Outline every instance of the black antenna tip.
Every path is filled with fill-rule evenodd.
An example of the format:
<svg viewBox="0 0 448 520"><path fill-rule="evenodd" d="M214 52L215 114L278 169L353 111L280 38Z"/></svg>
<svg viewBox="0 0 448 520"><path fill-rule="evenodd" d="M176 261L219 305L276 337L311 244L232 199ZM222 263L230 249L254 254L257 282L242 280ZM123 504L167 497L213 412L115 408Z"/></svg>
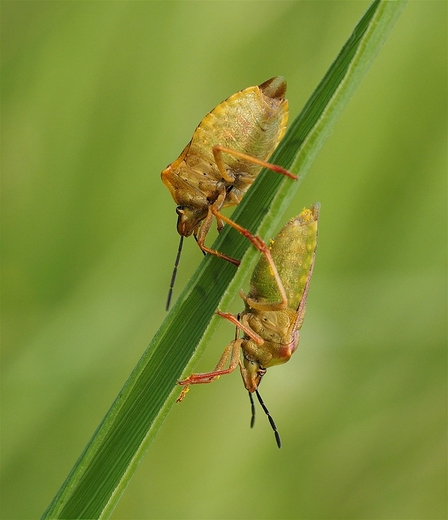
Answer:
<svg viewBox="0 0 448 520"><path fill-rule="evenodd" d="M262 408L267 416L272 429L274 432L276 443L279 449L280 447L281 449L281 441L279 433L278 433L276 425L269 411L264 403L262 398L258 391L259 390L255 390L258 400ZM251 397L251 402L253 402L252 398Z"/></svg>
<svg viewBox="0 0 448 520"><path fill-rule="evenodd" d="M277 445L280 450L281 447L281 441L280 436L278 432L279 431L276 431L274 432Z"/></svg>

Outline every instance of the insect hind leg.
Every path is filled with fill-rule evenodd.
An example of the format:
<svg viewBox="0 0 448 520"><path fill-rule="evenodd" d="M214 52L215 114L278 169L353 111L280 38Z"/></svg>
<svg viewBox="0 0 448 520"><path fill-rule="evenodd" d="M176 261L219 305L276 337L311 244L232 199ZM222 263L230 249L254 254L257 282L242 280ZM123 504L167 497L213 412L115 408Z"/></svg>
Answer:
<svg viewBox="0 0 448 520"><path fill-rule="evenodd" d="M273 259L269 248L263 240L259 236L251 234L251 232L225 216L216 210L213 210L215 217L219 218L238 231L252 243L265 257L270 267L277 284L281 299L277 304L269 303L269 309L283 309L287 307L288 301L285 289L278 272L277 268ZM251 299L250 303L253 308L258 308L257 303Z"/></svg>
<svg viewBox="0 0 448 520"><path fill-rule="evenodd" d="M257 157L220 145L213 145L213 153L215 161L223 179L227 182L233 183L235 179L233 175L226 170L225 163L222 156L223 153L229 154L262 167L286 176L294 180L299 179L296 175L279 166L257 158Z"/></svg>

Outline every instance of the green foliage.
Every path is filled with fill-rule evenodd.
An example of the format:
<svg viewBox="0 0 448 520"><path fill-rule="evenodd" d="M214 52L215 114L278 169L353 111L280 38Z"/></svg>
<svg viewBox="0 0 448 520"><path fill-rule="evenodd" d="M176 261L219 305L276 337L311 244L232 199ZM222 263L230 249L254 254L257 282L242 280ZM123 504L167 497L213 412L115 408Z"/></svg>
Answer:
<svg viewBox="0 0 448 520"><path fill-rule="evenodd" d="M208 24L196 19L202 32L190 45L196 23L192 3L151 6L151 20L168 20L158 34L165 53L154 52L143 5L125 6L31 4L12 7L2 21L9 46L3 47L4 162L6 203L3 264L7 304L4 395L15 395L3 408L7 421L5 491L9 495L4 517L34 517L43 511L138 357L141 346L160 322L176 241L174 206L156 173L179 152L204 112L233 91L280 73L288 77L290 106L298 108L302 85L315 85L361 11L332 33L338 15L328 3L317 34L304 36L309 14L301 4L275 14L267 4L233 3L232 10L220 2L220 14L207 4L195 12L204 16L215 13ZM232 216L264 237L272 236L290 201L289 217L316 199L322 201L321 243L305 332L315 335L303 341L297 359L271 373L263 385L285 442L278 456L269 431L246 431L235 408L243 392L238 377L190 392L184 403L173 410L147 461L150 476L129 487L117 509L117 517L139 517L139 503L151 502L149 517L259 517L261 507L265 517L329 518L344 517L426 517L435 517L442 511L435 479L442 482L441 467L430 460L442 460L438 430L441 352L443 301L440 290L441 253L430 248L437 240L433 194L441 193L440 170L441 131L430 98L421 104L411 81L401 87L412 109L408 122L393 81L397 66L404 78L417 67L430 67L426 59L433 49L429 32L417 47L409 47L396 38L386 48L408 49L390 63L381 61L387 80L379 82L378 64L366 80L380 92L364 99L347 113L353 141L337 141L340 126L316 163L324 183L302 185L300 204L292 198L299 184L266 172ZM227 310L258 255L249 248L239 271L213 258L206 258L183 292L53 503L53 516L108 516L177 395L176 379L195 365L218 322L215 317L202 337L216 307ZM403 4L373 4L375 22L355 33L344 58L336 63L291 128L274 160L304 176L391 25L387 17ZM248 243L229 230L220 236L216 247L242 257ZM241 44L220 62L220 46L213 33L226 34L224 27L242 36ZM222 341L217 339L205 369L211 368L233 333L227 326ZM387 94L380 107L391 115L382 129L375 102L385 83ZM252 511L253 497L269 487L271 498ZM241 25L249 14L260 35ZM149 76L137 74L150 55ZM213 413L197 399L209 394ZM431 123L419 132L423 112ZM327 164L331 141L339 144ZM174 415L186 418L171 430ZM325 49L327 33L337 47ZM228 419L221 399L232 405ZM138 273L134 278L120 278L121 272ZM191 244L194 265L201 257ZM297 39L287 45L284 39L297 32ZM184 116L192 119L182 127L177 124ZM183 262L180 273L188 273L189 263ZM413 144L432 143L423 151ZM435 82L430 97L440 95ZM207 77L217 78L211 89ZM55 470L47 476L49 461Z"/></svg>
<svg viewBox="0 0 448 520"><path fill-rule="evenodd" d="M252 264L245 262L239 269L239 276L234 278L235 268L209 255L203 261L152 341L50 508L45 517L75 518L109 516L133 473L138 462L173 403L177 393L176 382L181 376L194 352L201 349L214 330L214 326L208 327L208 334L203 334L220 303L224 309L228 299L221 298L227 289L231 296ZM298 118L292 125L278 150L271 160L299 174L302 180L334 124L337 116L345 105L388 34L404 3L391 4L375 1L362 20ZM235 221L265 237L278 223L283 214L282 210L291 199L299 184L280 177L275 178L263 172L235 213ZM248 241L242 236L229 237L231 230L227 228L220 236L213 247L233 257L240 258L248 248Z"/></svg>

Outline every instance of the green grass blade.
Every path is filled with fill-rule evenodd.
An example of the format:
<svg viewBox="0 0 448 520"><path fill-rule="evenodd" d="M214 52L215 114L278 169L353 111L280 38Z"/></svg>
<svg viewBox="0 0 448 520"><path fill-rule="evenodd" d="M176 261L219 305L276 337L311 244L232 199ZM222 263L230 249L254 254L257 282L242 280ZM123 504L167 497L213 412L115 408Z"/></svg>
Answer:
<svg viewBox="0 0 448 520"><path fill-rule="evenodd" d="M106 518L110 516L134 471L179 393L176 381L190 370L217 325L214 313L218 307L225 309L252 268L257 253L242 236L226 226L213 246L233 257L245 259L238 270L232 265L210 255L204 258L199 267L160 328L61 488L42 518ZM370 6L297 119L293 123L271 161L299 174L299 181L295 182L271 172L262 172L232 216L239 223L266 238L272 235L284 212L337 119L384 42L405 4L404 0L393 2L376 0Z"/></svg>

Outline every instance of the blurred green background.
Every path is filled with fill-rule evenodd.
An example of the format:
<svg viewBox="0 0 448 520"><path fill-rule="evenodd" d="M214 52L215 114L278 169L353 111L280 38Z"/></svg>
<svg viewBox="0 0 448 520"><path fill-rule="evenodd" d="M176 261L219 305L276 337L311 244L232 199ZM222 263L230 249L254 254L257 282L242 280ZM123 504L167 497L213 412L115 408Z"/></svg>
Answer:
<svg viewBox="0 0 448 520"><path fill-rule="evenodd" d="M228 95L279 74L286 76L292 121L315 88L369 3L340 1L308 2L2 2L2 519L37 518L43 513L165 316L164 305L177 245L175 205L160 179L160 171L178 156L202 117ZM321 202L320 242L300 348L288 364L268 371L261 392L278 425L284 445L279 452L260 409L254 431L249 428L250 408L238 373L192 390L182 404L173 408L116 509L113 518L265 519L437 519L446 517L446 247L447 3L410 2L308 175L283 222L317 199ZM235 331L224 322L196 369L211 369ZM174 296L180 292L202 257L193 240L187 240ZM237 299L233 311L242 308Z"/></svg>

